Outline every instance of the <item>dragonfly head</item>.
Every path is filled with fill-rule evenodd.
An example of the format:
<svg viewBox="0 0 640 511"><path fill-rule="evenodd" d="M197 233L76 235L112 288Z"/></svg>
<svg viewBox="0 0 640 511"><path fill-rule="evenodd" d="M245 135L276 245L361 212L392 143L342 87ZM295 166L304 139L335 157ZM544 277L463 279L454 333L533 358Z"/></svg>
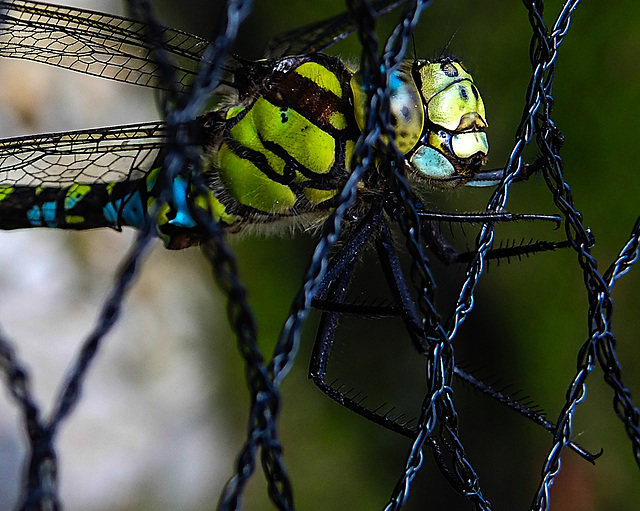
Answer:
<svg viewBox="0 0 640 511"><path fill-rule="evenodd" d="M475 174L486 161L488 146L486 134L487 123L484 104L471 76L458 60L448 57L432 62L424 60L406 61L391 77L389 85L391 92L390 97L391 123L395 133L395 142L398 149L404 154L410 174L429 183L432 187L451 188L469 184L489 186L495 182L473 182ZM354 97L356 119L360 128L364 127L366 95L357 73L350 82Z"/></svg>

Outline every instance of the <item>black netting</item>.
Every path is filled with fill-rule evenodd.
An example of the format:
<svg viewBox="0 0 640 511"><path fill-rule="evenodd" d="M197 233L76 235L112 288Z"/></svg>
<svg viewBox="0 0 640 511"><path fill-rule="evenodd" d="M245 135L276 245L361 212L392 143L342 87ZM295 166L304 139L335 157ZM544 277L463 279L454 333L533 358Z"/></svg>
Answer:
<svg viewBox="0 0 640 511"><path fill-rule="evenodd" d="M355 168L340 195L338 204L322 229L301 286L273 351L266 354L257 343L257 328L233 252L228 247L222 229L201 210L196 219L207 230L210 240L203 251L227 300L227 314L245 365L245 376L250 395L246 439L239 450L232 476L222 493L219 509L239 509L249 480L254 477L258 456L266 479L268 496L277 509L294 509L294 486L285 468L284 448L297 449L280 441L279 417L283 400L288 400L281 387L297 356L302 328L323 281L332 249L345 236L344 223L364 173L371 171L375 144L390 133L388 75L410 51L413 32L429 2L409 2L391 37L381 45L376 34L377 15L371 4L363 0L349 0L347 6L356 23L362 50L360 68L372 85L367 125L355 149ZM544 162L543 178L562 217L565 236L576 253L587 293L588 336L578 353L576 371L566 393L566 401L558 417L552 445L542 469L532 509L550 509L549 491L560 471L560 457L575 438L574 417L585 396L588 376L599 366L613 393L613 407L628 436L636 463L640 462L639 413L625 384L612 330L612 288L637 260L640 241L640 221L636 221L625 244L605 271L598 270L594 252L594 235L585 224L564 176L562 150L564 139L552 117L554 79L563 42L579 2L567 1L543 17L544 2L524 1L533 34L530 47L531 74L523 113L505 169L505 177L485 208L489 211L506 209L511 186L525 170L525 149L534 140ZM385 509L401 509L408 500L419 471L433 452L443 478L477 509L490 509L491 492L482 490L474 459L467 451L452 387L455 363L454 341L473 307L479 280L486 273L487 255L494 243L495 223L482 224L451 315L436 307L436 283L427 254L415 196L405 179L403 159L389 145L381 166L397 204L388 221L397 229L397 241L411 258L406 272L422 322L426 350L425 393L412 444ZM13 343L0 337L0 360L9 392L20 411L29 446L20 509L60 509L57 466L56 434L79 401L80 391L107 332L115 325L153 233L150 227L140 233L93 328L69 371L51 414L44 415L30 387L29 374ZM187 96L180 96L182 74L177 74L163 47L163 32L148 2L130 0L132 13L142 24L145 40L151 42L160 71L167 128L166 156L161 179L168 183L187 168L202 180L199 155L190 141L189 123L201 111L220 80L240 27L253 8L250 1L229 0L213 42L205 51L193 87ZM163 201L172 201L168 186L164 187ZM314 459L310 459L307 470L314 472Z"/></svg>

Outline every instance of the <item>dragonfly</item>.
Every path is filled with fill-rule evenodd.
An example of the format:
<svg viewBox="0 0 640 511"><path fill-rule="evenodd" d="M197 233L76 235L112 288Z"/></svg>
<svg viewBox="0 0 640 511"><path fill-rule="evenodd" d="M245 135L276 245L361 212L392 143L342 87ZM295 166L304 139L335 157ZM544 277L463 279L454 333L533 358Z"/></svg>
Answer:
<svg viewBox="0 0 640 511"><path fill-rule="evenodd" d="M155 231L169 249L181 249L207 242L208 231L195 220L194 208L202 209L228 233L320 225L336 206L339 193L350 176L352 155L366 119L367 84L359 72L339 58L325 55L322 51L354 30L350 16L343 14L274 39L268 47L269 58L254 62L234 56L212 102L214 106L193 120L192 132L199 148L206 189L197 186L187 169L171 181L172 201L159 201L158 182L168 135L164 121L13 138L0 141L0 230L40 227L79 230L99 228L142 228L155 208ZM404 62L391 77L391 119L397 150L403 154L407 176L418 188L443 189L496 186L503 171L484 169L488 151L486 110L482 97L465 65L450 56L431 61L419 59ZM327 363L341 314L401 316L408 332L420 331L421 321L401 269L389 223L393 205L381 173L372 171L359 184L356 203L349 214L343 243L331 259L314 307L323 312L310 367L310 378L325 394L349 409L389 429L410 437L416 433L410 424L368 407L326 381ZM165 87L151 44L145 38L145 24L124 17L32 1L0 1L0 57L35 61L86 74L155 89ZM454 263L468 260L470 254L458 253L434 227L435 222L469 222L535 220L559 222L558 216L501 213L441 213L427 210L419 200L415 207L424 223L429 247L443 262ZM375 307L347 303L346 298L358 254L371 245L376 248L395 306ZM177 89L187 92L208 41L177 29L162 29L163 48L174 62ZM551 431L554 427L543 416L456 368L456 375ZM493 258L559 248L562 243L537 242L530 245L494 250ZM399 6L406 0L373 4L379 16ZM524 167L524 179L537 170L536 163ZM424 340L413 339L416 350L425 351ZM571 447L588 457L577 445Z"/></svg>

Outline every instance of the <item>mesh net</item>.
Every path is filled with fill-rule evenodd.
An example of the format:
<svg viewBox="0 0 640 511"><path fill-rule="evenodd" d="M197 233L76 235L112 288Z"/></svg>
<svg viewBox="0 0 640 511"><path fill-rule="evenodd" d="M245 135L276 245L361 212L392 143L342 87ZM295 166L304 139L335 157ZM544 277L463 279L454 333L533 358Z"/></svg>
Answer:
<svg viewBox="0 0 640 511"><path fill-rule="evenodd" d="M239 449L232 476L220 495L219 509L238 509L260 460L270 501L279 509L295 509L292 483L285 467L279 424L282 402L281 386L296 359L301 331L319 287L333 246L341 239L343 221L355 197L357 184L373 159L373 144L387 132L389 92L385 87L388 72L406 55L423 10L431 2L410 2L390 38L380 45L375 32L376 16L369 2L353 0L346 3L355 20L362 49L361 68L373 84L372 109L354 158L358 164L340 196L339 204L318 236L306 273L273 351L266 354L257 341L257 328L233 251L229 249L221 229L202 213L197 220L208 229L210 240L204 251L214 275L227 300L226 311L245 365L245 376L250 396L246 439ZM574 417L586 394L587 377L599 366L613 395L613 410L624 426L636 464L640 461L638 411L625 384L612 330L612 292L615 284L626 275L639 256L640 221L626 227L626 239L604 271L599 270L593 251L594 234L587 228L564 176L562 153L563 137L552 119L554 77L563 43L579 1L565 1L556 11L543 17L544 2L524 2L533 36L529 51L531 70L522 118L515 132L515 142L505 166L506 177L488 201L487 210L506 209L511 186L523 168L525 148L534 140L545 162L544 181L563 219L563 230L574 251L585 285L588 334L577 354L577 367L567 388L565 403L556 419L557 429L542 468L531 509L550 509L549 491L560 471L560 458L574 437ZM393 223L397 225L399 244L405 246L410 258L408 272L430 348L426 356L424 395L415 438L406 454L404 469L397 469L397 481L385 509L409 508L413 483L431 451L426 446L435 437L444 450L439 466L459 494L478 509L491 509L491 495L482 492L473 457L468 454L459 427L457 397L453 395L454 341L474 306L477 286L486 271L486 256L494 241L494 224L482 224L475 242L475 253L458 288L452 313L448 317L435 306L435 278L425 252L413 194L402 174L403 162L390 157L382 167L399 204ZM60 509L56 439L63 422L77 407L84 382L105 337L117 321L153 234L151 228L141 231L119 273L93 329L78 352L50 413L45 414L32 392L27 367L8 338L0 338L0 362L8 390L20 411L29 446L20 509ZM186 168L197 168L201 163L183 127L200 112L222 76L223 67L242 24L251 11L253 2L228 0L217 34L205 51L193 87L187 96L179 96L181 78L162 48L162 29L147 2L130 0L132 12L154 48L166 95L163 104L167 125L167 155L163 168L166 182ZM165 200L171 200L167 186Z"/></svg>

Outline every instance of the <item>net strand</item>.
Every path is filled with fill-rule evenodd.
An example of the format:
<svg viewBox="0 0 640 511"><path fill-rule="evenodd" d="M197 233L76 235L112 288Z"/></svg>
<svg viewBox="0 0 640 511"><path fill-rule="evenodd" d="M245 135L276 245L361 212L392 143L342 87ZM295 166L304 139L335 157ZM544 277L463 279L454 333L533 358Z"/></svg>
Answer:
<svg viewBox="0 0 640 511"><path fill-rule="evenodd" d="M235 474L230 478L221 496L219 507L222 511L240 509L242 492L255 470L256 456L260 451L263 467L267 476L269 496L278 509L286 510L293 509L293 497L291 487L282 459L282 450L277 433L276 420L280 404L279 392L257 343L257 329L244 286L239 276L235 257L226 244L221 226L212 221L211 212L191 203L197 223L207 230L210 239L205 247L205 254L209 260L216 281L227 297L227 316L237 339L238 348L245 362L245 374L250 394L250 411L247 429L247 438L237 457ZM189 143L189 124L203 109L219 83L230 48L237 36L239 28L252 9L252 2L244 0L229 0L226 5L224 21L219 25L217 38L205 49L190 93L185 99L179 98L165 104L168 109L166 117L170 143L164 160L165 200L170 201L169 185L174 177L186 169L190 171L191 177L203 195L207 195L206 183L201 172L201 162L195 146ZM143 20L149 24L157 23L150 14ZM169 60L159 57L159 65L170 65ZM148 5L143 5L142 12L150 12ZM161 31L157 28L149 31L152 35ZM163 76L169 76L169 69Z"/></svg>
<svg viewBox="0 0 640 511"><path fill-rule="evenodd" d="M545 179L557 206L566 219L565 232L578 256L578 262L582 269L589 302L588 317L590 335L579 351L576 374L567 391L565 404L558 417L554 442L543 467L541 482L531 508L545 510L550 507L549 490L561 468L560 456L572 438L573 420L576 409L586 396L586 380L598 362L604 373L604 378L614 391L614 408L620 419L624 422L626 431L631 440L635 457L638 461L638 410L630 399L630 393L621 380L621 369L615 350L615 337L611 330L612 301L610 295L613 284L637 260L638 226L636 222L632 236L605 274L610 276L606 280L597 270L597 262L590 252L594 238L582 221L582 216L575 207L570 187L564 179L562 171L562 160L559 154L562 139L550 116L553 104L552 87L558 48L568 31L573 13L580 1L566 1L551 30L546 27L542 16L543 2L524 1L534 33L531 45L531 60L536 80L532 81L529 91L528 104L536 105L535 126L528 122L525 131L528 135L534 129L538 146L546 160Z"/></svg>
<svg viewBox="0 0 640 511"><path fill-rule="evenodd" d="M394 146L387 151L396 156L389 163L387 175L391 192L399 200L391 216L398 225L411 258L411 281L418 294L418 306L423 319L423 330L417 334L423 338L419 342L425 349L427 389L417 427L417 434L407 458L404 472L398 481L386 510L399 510L407 500L412 482L423 463L425 444L436 434L448 452L452 469L438 463L439 467L457 490L473 503L477 509L490 509L490 505L481 492L478 477L467 457L463 445L458 436L458 422L451 386L454 364L453 347L433 302L436 285L424 249L425 245L421 232L421 222L415 206L417 201L404 176L404 159ZM380 69L391 70L400 64L410 42L412 31L419 19L421 12L429 2L417 1L406 13L387 42L380 64ZM380 111L383 134L392 140L394 135L390 129L388 90L377 100L385 107Z"/></svg>

